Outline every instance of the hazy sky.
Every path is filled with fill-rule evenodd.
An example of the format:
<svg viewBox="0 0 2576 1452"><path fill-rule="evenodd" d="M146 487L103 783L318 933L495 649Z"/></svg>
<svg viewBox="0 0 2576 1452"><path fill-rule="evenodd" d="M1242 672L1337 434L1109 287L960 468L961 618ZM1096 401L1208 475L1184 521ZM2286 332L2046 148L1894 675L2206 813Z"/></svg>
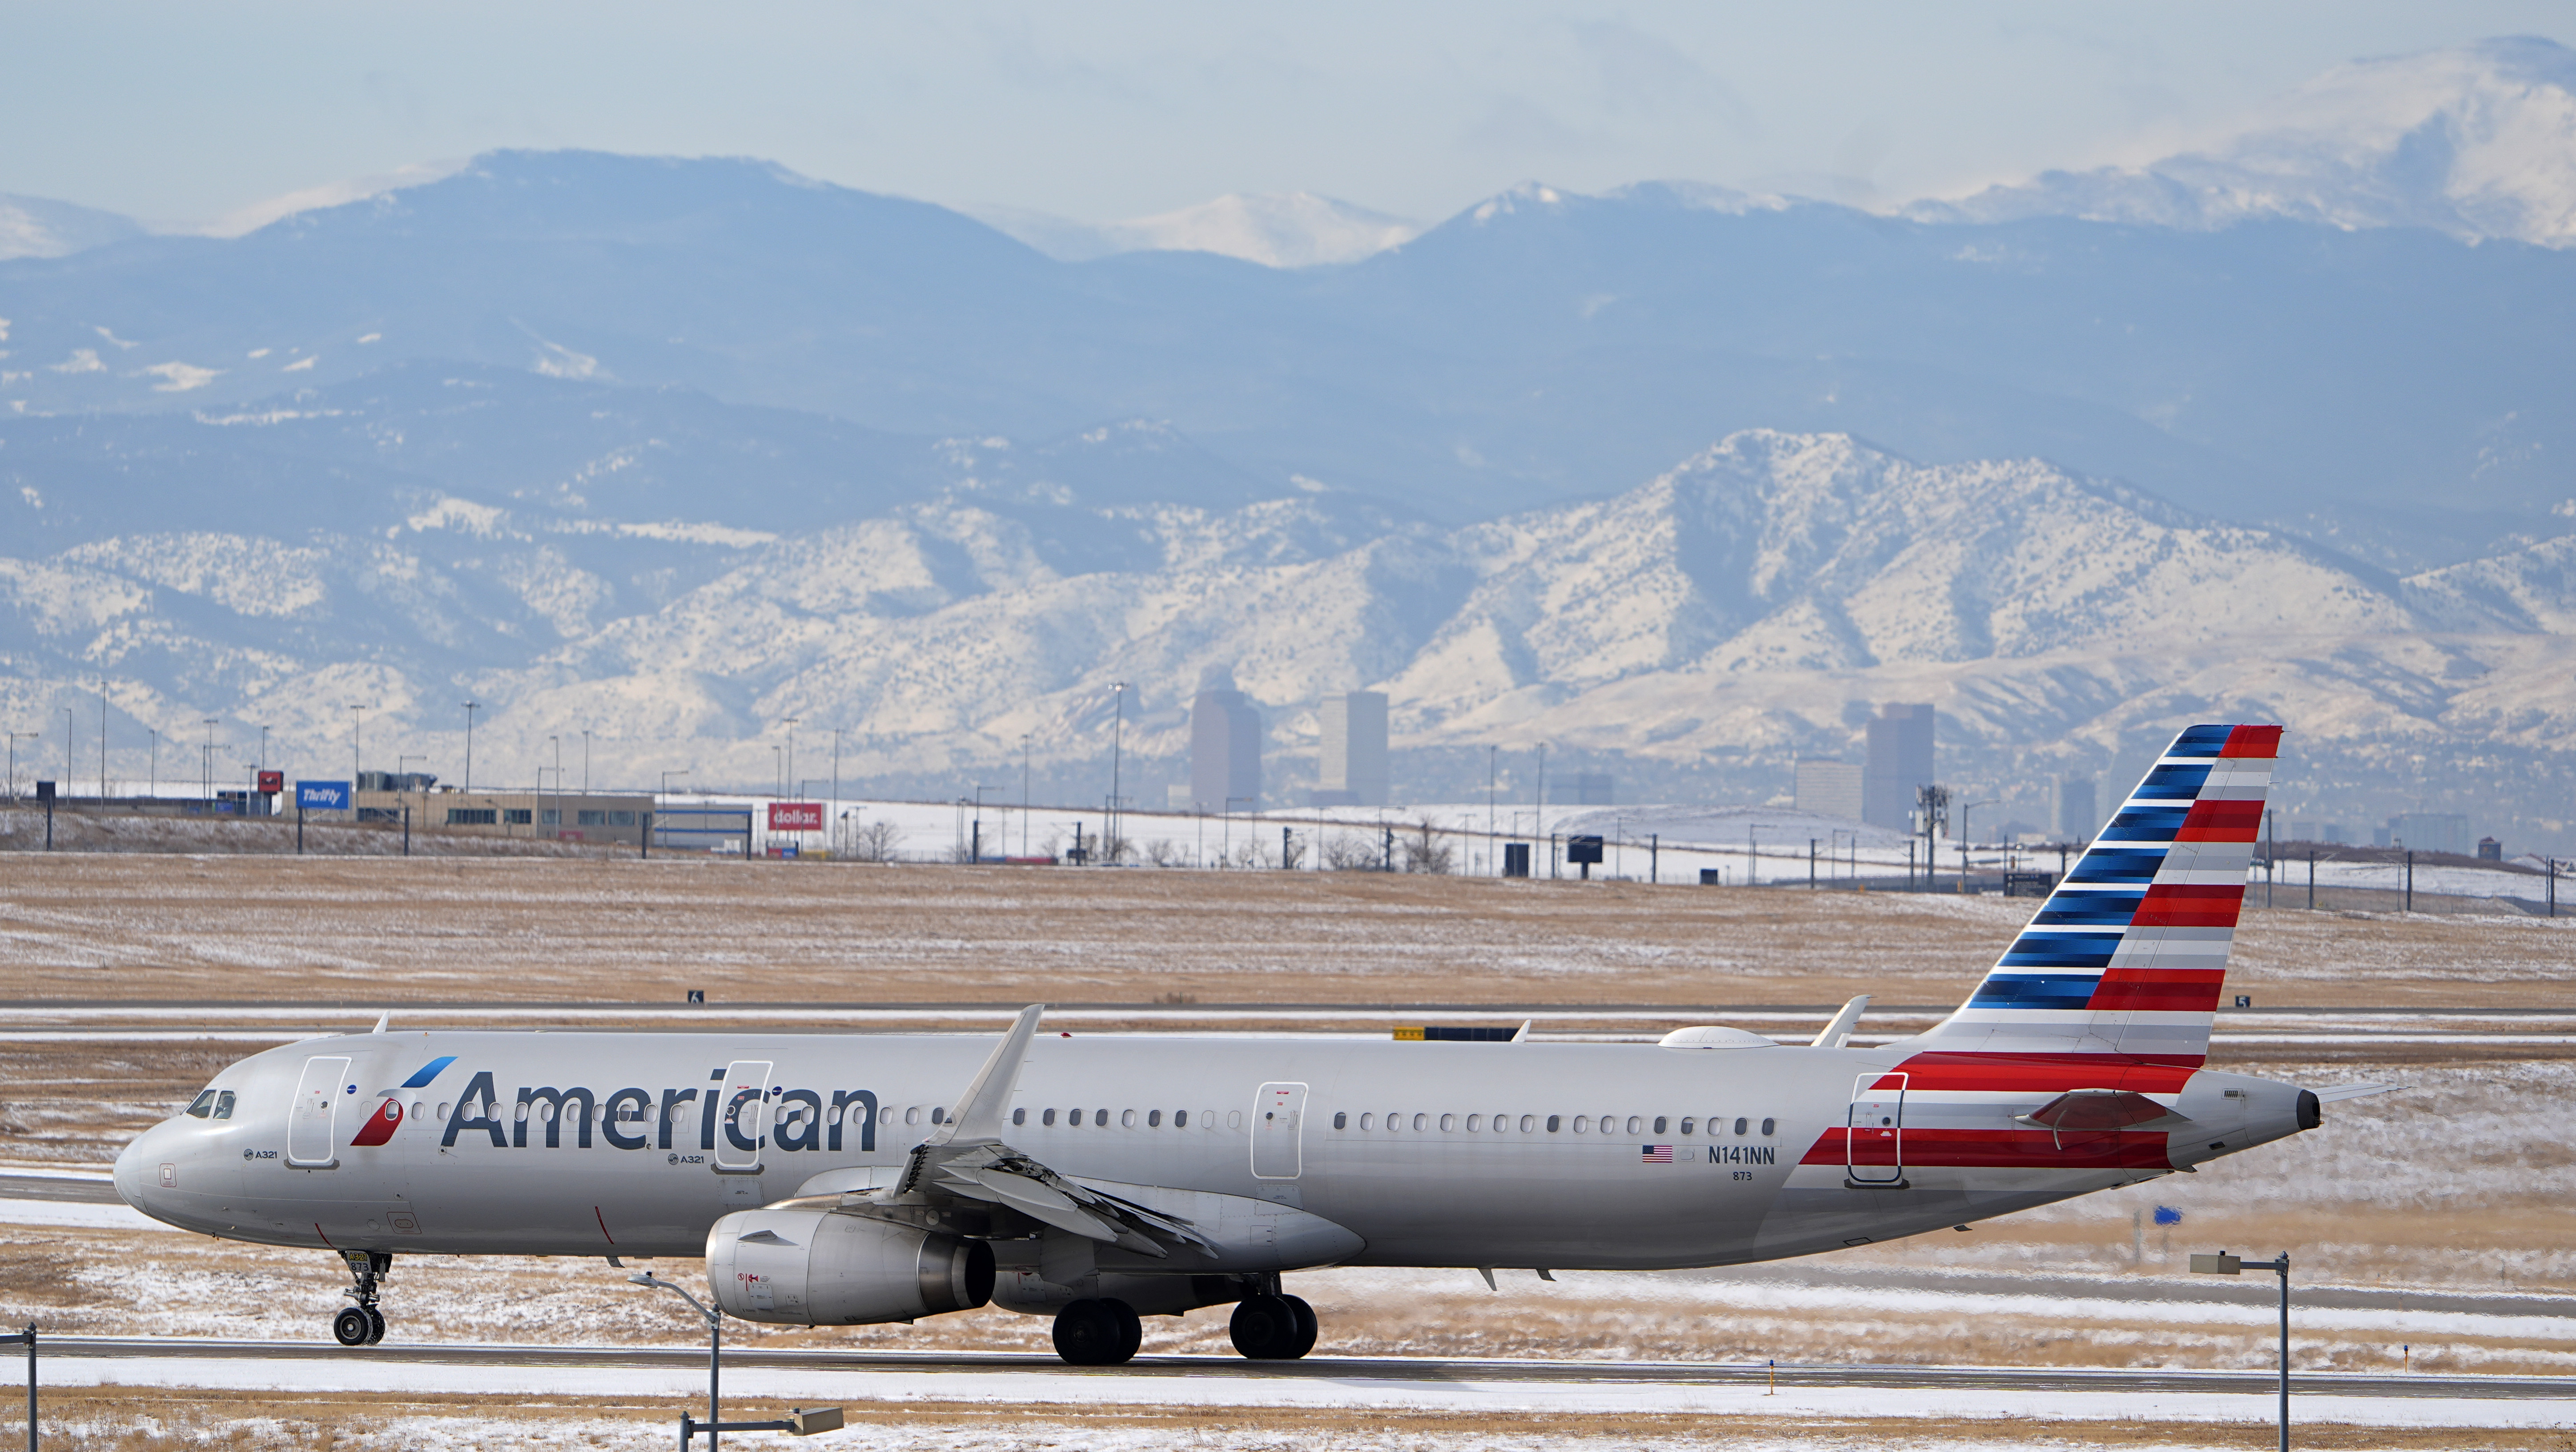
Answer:
<svg viewBox="0 0 2576 1452"><path fill-rule="evenodd" d="M2340 61L2523 32L2576 44L2576 4L2497 0L2178 4L2001 3L1568 5L1530 0L1256 6L1219 0L1069 4L664 3L660 0L235 3L0 0L0 191L59 198L164 221L209 218L284 192L499 147L586 147L645 153L756 155L841 184L955 203L1012 205L1099 221L1166 210L1232 191L1308 190L1427 220L1525 179L1588 191L1644 178L1685 178L1887 201L1950 192L2040 168L2159 153Z"/></svg>

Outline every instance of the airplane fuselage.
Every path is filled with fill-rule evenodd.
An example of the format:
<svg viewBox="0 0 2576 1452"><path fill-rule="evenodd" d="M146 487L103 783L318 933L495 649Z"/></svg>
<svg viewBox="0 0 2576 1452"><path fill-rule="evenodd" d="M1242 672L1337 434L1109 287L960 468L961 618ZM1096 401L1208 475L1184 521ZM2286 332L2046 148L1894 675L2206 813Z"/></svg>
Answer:
<svg viewBox="0 0 2576 1452"><path fill-rule="evenodd" d="M1901 1096L1907 1047L1670 1049L1651 1045L1048 1034L1034 1042L1011 1103L1010 1144L1069 1178L1142 1199L1198 1194L1283 1207L1348 1233L1269 1263L1238 1245L1236 1269L1273 1270L1309 1263L1629 1269L1709 1266L1806 1254L1948 1227L2148 1178L2297 1131L2294 1086L2195 1069L2038 1065L2006 1090L1927 1088ZM988 1036L400 1032L310 1040L251 1057L218 1077L230 1117L177 1117L143 1134L118 1161L120 1191L157 1218L223 1238L345 1251L695 1257L717 1218L800 1194L889 1186L992 1048ZM2071 1135L2014 1121L2062 1089L2110 1088L2142 1073L2193 1132ZM1890 1106L1890 1127L1853 1162L1862 1102Z"/></svg>

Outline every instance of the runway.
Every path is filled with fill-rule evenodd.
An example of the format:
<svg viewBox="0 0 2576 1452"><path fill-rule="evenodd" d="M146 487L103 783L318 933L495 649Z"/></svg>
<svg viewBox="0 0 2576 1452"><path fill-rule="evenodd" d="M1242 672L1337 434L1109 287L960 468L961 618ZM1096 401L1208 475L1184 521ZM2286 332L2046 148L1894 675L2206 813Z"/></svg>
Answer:
<svg viewBox="0 0 2576 1452"><path fill-rule="evenodd" d="M1077 1368L1045 1355L728 1349L722 1355L728 1384L741 1372L819 1372L916 1376L1105 1379L1172 1381L1222 1380L1452 1385L1697 1386L2094 1393L2227 1394L2272 1393L2277 1385L2273 1372L2050 1369L1852 1365L1787 1365L1311 1356L1295 1362L1255 1362L1231 1357L1141 1356L1123 1367ZM353 1350L328 1343L149 1337L46 1337L41 1342L45 1362L266 1363L352 1369L389 1366L478 1368L663 1370L703 1375L707 1353L696 1347L448 1344L388 1344ZM2294 1374L2294 1395L2375 1398L2537 1400L2576 1404L2576 1378L2379 1375Z"/></svg>

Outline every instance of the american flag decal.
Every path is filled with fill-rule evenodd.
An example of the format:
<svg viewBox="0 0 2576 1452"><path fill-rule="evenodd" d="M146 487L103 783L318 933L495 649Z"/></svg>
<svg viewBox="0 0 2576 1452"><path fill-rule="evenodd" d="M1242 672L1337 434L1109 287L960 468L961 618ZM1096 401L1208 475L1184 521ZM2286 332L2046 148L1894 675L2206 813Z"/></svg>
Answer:
<svg viewBox="0 0 2576 1452"><path fill-rule="evenodd" d="M1673 1163L1673 1146L1668 1144L1662 1145L1650 1145L1641 1146L1643 1163Z"/></svg>

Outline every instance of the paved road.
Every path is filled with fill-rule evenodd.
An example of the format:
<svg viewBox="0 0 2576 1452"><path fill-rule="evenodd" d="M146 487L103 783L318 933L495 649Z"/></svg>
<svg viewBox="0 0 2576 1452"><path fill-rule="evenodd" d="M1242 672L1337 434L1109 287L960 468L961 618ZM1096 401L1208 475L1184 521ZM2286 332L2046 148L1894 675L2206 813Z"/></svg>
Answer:
<svg viewBox="0 0 2576 1452"><path fill-rule="evenodd" d="M736 1350L725 1353L726 1366L744 1369L864 1372L1041 1373L1068 1375L1458 1383L1663 1384L1760 1384L1773 1373L1762 1366L1659 1362L1597 1362L1311 1357L1299 1362L1251 1362L1229 1357L1142 1357L1121 1368L1076 1368L1042 1355ZM388 1344L351 1351L331 1344L206 1339L61 1337L42 1341L45 1356L90 1359L255 1359L336 1362L361 1358L412 1364L536 1367L704 1367L704 1351L677 1347L430 1345ZM2270 1373L2215 1371L2120 1371L1882 1366L1782 1366L1775 1373L1781 1386L2089 1392L2244 1393L2267 1391L2274 1383ZM2520 1377L2297 1375L2293 1393L2394 1398L2576 1399L2576 1379Z"/></svg>
<svg viewBox="0 0 2576 1452"><path fill-rule="evenodd" d="M111 1181L105 1178L43 1176L0 1172L0 1199L112 1204L122 1203Z"/></svg>

